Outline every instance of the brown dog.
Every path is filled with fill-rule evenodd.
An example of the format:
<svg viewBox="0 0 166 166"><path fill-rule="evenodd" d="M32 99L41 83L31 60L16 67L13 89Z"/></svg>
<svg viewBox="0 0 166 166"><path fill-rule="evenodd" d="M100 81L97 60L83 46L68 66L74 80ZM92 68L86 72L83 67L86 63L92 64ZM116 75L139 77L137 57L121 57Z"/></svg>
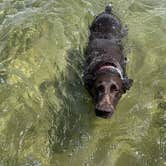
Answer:
<svg viewBox="0 0 166 166"><path fill-rule="evenodd" d="M129 79L126 74L126 58L123 52L122 39L127 33L127 29L122 27L121 21L112 13L112 6L108 5L103 13L99 14L92 23L90 30L89 42L86 51L87 56L84 73L83 79L86 87L89 92L93 98L95 103L95 109L96 115L104 118L111 117L121 96L128 90L129 90L132 84L133 80Z"/></svg>

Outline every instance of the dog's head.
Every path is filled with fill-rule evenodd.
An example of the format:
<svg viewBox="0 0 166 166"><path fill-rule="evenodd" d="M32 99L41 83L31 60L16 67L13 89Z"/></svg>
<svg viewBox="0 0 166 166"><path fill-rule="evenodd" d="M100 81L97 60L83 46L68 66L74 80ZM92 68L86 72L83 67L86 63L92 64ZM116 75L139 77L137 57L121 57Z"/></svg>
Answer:
<svg viewBox="0 0 166 166"><path fill-rule="evenodd" d="M88 89L94 100L95 104L95 109L96 115L104 118L108 118L112 116L115 110L119 100L121 97L126 91L127 90L129 90L132 84L133 80L126 78L128 77L123 77L122 73L118 69L113 66L102 66L95 74L95 76L93 80L89 80L89 84Z"/></svg>

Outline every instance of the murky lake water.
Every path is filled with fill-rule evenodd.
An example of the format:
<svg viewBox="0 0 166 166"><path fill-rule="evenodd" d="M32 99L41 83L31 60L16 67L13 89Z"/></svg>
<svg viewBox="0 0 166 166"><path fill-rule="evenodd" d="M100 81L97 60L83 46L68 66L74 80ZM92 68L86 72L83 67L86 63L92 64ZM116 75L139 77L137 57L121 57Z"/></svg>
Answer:
<svg viewBox="0 0 166 166"><path fill-rule="evenodd" d="M112 1L115 13L128 25L129 31L128 38L124 41L129 60L128 65L128 73L130 77L134 79L134 84L130 91L122 98L118 106L117 111L111 119L102 119L95 116L92 100L84 88L82 81L83 66L84 60L84 50L88 37L88 27L95 15L104 10L105 2L100 0L0 0L0 166L110 166L166 166L166 56L166 0L162 0L158 1L154 0L126 0Z"/></svg>

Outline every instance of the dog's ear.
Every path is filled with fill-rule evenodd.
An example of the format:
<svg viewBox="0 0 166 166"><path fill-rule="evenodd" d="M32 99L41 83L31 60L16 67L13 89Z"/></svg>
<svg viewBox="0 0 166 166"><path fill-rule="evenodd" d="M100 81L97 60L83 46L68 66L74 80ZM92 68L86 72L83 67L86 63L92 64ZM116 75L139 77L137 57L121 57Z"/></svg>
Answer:
<svg viewBox="0 0 166 166"><path fill-rule="evenodd" d="M92 88L94 83L93 76L90 74L84 74L83 78L84 84L87 90L90 91Z"/></svg>
<svg viewBox="0 0 166 166"><path fill-rule="evenodd" d="M133 80L132 79L128 79L126 76L123 81L123 91L125 94L127 89L128 91L131 87L133 83Z"/></svg>

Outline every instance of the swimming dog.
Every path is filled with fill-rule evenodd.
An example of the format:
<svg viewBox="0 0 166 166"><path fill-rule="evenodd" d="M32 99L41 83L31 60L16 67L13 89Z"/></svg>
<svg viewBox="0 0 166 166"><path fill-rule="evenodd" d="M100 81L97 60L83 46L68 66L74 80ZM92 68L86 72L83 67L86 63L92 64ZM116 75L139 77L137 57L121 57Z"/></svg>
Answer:
<svg viewBox="0 0 166 166"><path fill-rule="evenodd" d="M127 28L123 26L119 18L113 14L112 10L112 6L110 3L105 9L105 11L100 14L95 18L90 27L90 32L88 45L86 49L86 59L83 79L85 86L92 97L94 99L96 115L104 118L108 118L112 116L115 111L117 105L119 100L124 93L132 87L133 80L128 78L126 72L126 61L127 57L124 54L122 40L127 34Z"/></svg>

